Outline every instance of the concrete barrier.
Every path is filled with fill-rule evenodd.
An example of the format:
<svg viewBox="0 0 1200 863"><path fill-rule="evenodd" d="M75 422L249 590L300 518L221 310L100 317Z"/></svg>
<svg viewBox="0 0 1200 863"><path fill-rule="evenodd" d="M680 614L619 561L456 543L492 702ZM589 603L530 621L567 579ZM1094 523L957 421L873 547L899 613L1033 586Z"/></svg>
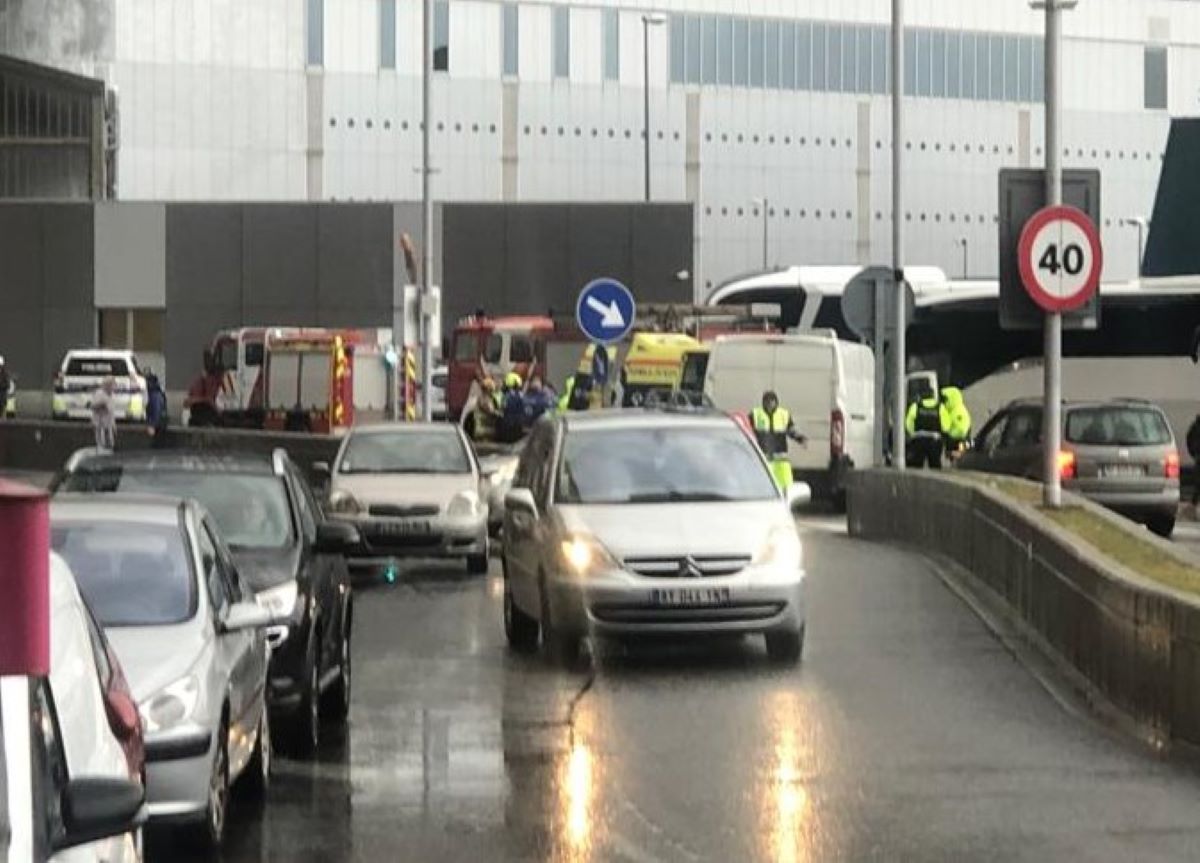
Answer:
<svg viewBox="0 0 1200 863"><path fill-rule="evenodd" d="M1114 562L1042 515L1039 511L979 482L949 473L875 470L854 473L847 498L851 534L870 539L904 542L956 562L1009 607L1058 665L1077 676L1130 719L1152 740L1200 745L1200 600L1150 581ZM1102 518L1111 519L1114 530L1129 530L1129 522L1076 497L1070 503L1085 506ZM1146 534L1145 539L1190 565L1192 561L1171 544Z"/></svg>
<svg viewBox="0 0 1200 863"><path fill-rule="evenodd" d="M89 424L16 419L0 422L0 468L22 471L54 472L61 468L68 457L78 449L94 445L93 432ZM336 436L246 430L173 428L168 431L167 445L173 448L191 448L213 451L270 452L279 447L284 448L302 469L309 473L312 462L320 460L332 462L342 438ZM118 425L117 450L149 449L151 441L143 425Z"/></svg>

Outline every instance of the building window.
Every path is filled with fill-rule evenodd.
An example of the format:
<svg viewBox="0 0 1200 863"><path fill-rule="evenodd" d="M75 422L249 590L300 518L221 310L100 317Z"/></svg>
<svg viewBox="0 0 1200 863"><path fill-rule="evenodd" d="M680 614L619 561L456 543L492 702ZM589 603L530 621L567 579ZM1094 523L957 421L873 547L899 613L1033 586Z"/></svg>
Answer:
<svg viewBox="0 0 1200 863"><path fill-rule="evenodd" d="M749 66L748 57L749 29L749 21L744 18L735 18L733 24L733 82L735 86L746 86Z"/></svg>
<svg viewBox="0 0 1200 863"><path fill-rule="evenodd" d="M553 77L558 78L570 78L570 7L560 5L553 8L553 26L552 35Z"/></svg>
<svg viewBox="0 0 1200 863"><path fill-rule="evenodd" d="M702 24L702 82L707 85L717 84L718 46L718 19L713 16L704 16Z"/></svg>
<svg viewBox="0 0 1200 863"><path fill-rule="evenodd" d="M449 5L448 0L437 0L434 5L433 40L433 71L449 72Z"/></svg>
<svg viewBox="0 0 1200 863"><path fill-rule="evenodd" d="M505 3L502 7L502 40L503 44L502 69L502 75L516 77L519 73L519 6L515 3Z"/></svg>
<svg viewBox="0 0 1200 863"><path fill-rule="evenodd" d="M396 61L396 11L395 0L380 0L379 15L380 38L379 47L379 64L381 69L395 69Z"/></svg>
<svg viewBox="0 0 1200 863"><path fill-rule="evenodd" d="M779 54L780 34L779 21L769 20L765 23L764 38L764 86L769 89L777 89L780 85L780 58Z"/></svg>
<svg viewBox="0 0 1200 863"><path fill-rule="evenodd" d="M323 64L324 6L324 0L307 0L307 50L306 54L307 64L311 66L319 66Z"/></svg>
<svg viewBox="0 0 1200 863"><path fill-rule="evenodd" d="M699 84L701 80L702 57L701 20L698 16L687 16L686 21L686 83Z"/></svg>
<svg viewBox="0 0 1200 863"><path fill-rule="evenodd" d="M733 20L728 17L722 17L718 19L717 61L718 67L717 79L719 84L727 86L733 84L734 55L734 27Z"/></svg>
<svg viewBox="0 0 1200 863"><path fill-rule="evenodd" d="M604 9L603 14L603 79L615 81L620 79L619 44L619 13L617 9Z"/></svg>
<svg viewBox="0 0 1200 863"><path fill-rule="evenodd" d="M1166 47L1156 46L1147 46L1144 52L1144 107L1149 110L1166 110L1168 103L1168 89L1167 84L1168 64L1167 51Z"/></svg>
<svg viewBox="0 0 1200 863"><path fill-rule="evenodd" d="M686 75L686 50L685 17L676 15L671 17L669 25L670 53L670 77L672 82L679 83L684 82Z"/></svg>
<svg viewBox="0 0 1200 863"><path fill-rule="evenodd" d="M120 350L127 349L149 354L163 354L163 333L164 311L157 309L99 309L98 314L99 345L104 348Z"/></svg>

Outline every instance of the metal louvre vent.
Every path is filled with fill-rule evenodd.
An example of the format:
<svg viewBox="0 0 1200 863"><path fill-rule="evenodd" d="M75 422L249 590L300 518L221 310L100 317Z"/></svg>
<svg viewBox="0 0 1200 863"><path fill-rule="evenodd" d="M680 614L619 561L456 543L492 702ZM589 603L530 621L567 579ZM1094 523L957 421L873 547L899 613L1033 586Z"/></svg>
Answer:
<svg viewBox="0 0 1200 863"><path fill-rule="evenodd" d="M432 516L437 515L440 507L425 504L409 505L373 504L368 507L368 514L374 516L399 517L409 517Z"/></svg>
<svg viewBox="0 0 1200 863"><path fill-rule="evenodd" d="M749 565L751 558L747 555L721 555L715 556L660 557L630 558L625 559L625 568L639 575L660 578L702 578L734 575Z"/></svg>

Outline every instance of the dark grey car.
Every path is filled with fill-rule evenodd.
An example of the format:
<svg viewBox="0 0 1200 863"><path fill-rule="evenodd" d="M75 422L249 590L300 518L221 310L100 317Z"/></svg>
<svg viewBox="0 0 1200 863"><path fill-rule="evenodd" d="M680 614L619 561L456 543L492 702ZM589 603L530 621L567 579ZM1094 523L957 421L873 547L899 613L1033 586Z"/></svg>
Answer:
<svg viewBox="0 0 1200 863"><path fill-rule="evenodd" d="M1063 433L1059 464L1063 487L1142 523L1161 536L1169 537L1174 529L1180 496L1178 448L1164 411L1152 403L1137 400L1065 403L1063 407ZM1039 402L1018 400L995 414L982 429L973 448L960 459L958 468L1041 480L1042 471L1042 408Z"/></svg>

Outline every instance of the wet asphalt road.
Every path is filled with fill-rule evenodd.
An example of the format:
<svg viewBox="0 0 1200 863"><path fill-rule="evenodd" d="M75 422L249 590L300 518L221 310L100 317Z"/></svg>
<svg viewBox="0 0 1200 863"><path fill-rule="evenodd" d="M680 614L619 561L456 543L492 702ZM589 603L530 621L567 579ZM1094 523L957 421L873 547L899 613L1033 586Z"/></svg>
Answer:
<svg viewBox="0 0 1200 863"><path fill-rule="evenodd" d="M233 817L226 861L676 861L1188 859L1200 850L1200 771L1158 759L1137 744L1063 708L918 556L849 539L832 519L815 519L807 537L810 589L808 641L800 668L771 668L760 643L747 640L691 649L602 647L593 671L569 674L549 669L537 657L512 657L502 645L499 578L467 579L454 568L427 565L410 569L401 585L363 590L356 599L356 692L348 736L328 742L318 764L280 760L268 805ZM180 860L176 847L160 840L151 844L150 860Z"/></svg>

